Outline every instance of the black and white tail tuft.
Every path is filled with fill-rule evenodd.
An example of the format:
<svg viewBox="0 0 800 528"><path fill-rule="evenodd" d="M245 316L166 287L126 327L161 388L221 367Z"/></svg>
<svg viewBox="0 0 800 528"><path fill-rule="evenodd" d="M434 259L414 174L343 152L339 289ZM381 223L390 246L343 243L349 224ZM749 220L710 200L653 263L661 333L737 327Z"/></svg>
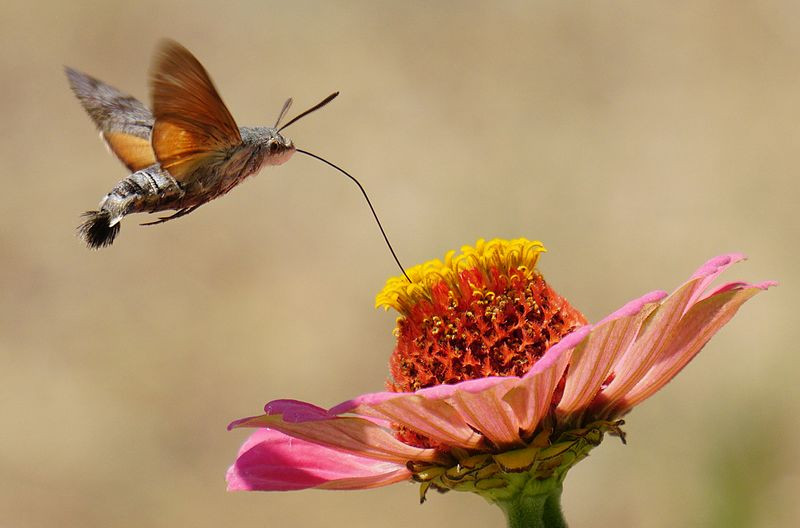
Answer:
<svg viewBox="0 0 800 528"><path fill-rule="evenodd" d="M120 229L120 223L118 222L111 226L111 214L107 211L102 210L100 211L88 211L81 216L87 219L77 228L79 235L91 249L97 249L108 246L112 244Z"/></svg>

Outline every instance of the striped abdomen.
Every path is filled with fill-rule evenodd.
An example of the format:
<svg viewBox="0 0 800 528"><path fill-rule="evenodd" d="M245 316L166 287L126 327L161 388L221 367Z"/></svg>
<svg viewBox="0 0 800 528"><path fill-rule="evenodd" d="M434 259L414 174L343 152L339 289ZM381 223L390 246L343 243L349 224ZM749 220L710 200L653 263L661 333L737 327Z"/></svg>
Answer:
<svg viewBox="0 0 800 528"><path fill-rule="evenodd" d="M98 248L110 245L120 230L119 222L125 215L140 212L152 212L171 209L179 209L181 200L185 193L171 176L157 165L153 165L132 174L118 183L101 201L98 210L84 213L85 221L78 228L79 233L90 248Z"/></svg>

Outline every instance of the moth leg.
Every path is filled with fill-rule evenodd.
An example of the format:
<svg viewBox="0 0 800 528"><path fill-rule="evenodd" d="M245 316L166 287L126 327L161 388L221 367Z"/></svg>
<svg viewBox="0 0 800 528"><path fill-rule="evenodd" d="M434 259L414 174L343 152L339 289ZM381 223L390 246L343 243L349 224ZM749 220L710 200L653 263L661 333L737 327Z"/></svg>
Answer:
<svg viewBox="0 0 800 528"><path fill-rule="evenodd" d="M203 204L199 204L193 206L181 209L175 213L169 216L165 217L161 217L157 220L145 223L139 225L146 226L155 225L166 222L170 220L176 219L186 215L192 212Z"/></svg>

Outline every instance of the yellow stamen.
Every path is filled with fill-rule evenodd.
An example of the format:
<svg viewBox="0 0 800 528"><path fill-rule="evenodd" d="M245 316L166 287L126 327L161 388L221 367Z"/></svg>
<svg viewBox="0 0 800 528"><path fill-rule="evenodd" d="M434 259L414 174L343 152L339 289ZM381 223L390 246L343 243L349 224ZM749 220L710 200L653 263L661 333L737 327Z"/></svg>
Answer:
<svg viewBox="0 0 800 528"><path fill-rule="evenodd" d="M409 284L404 276L390 278L376 298L376 307L393 308L401 313L406 313L422 299L430 300L432 288L443 281L453 291L458 291L462 288L460 280L460 273L466 270L478 270L488 278L492 270L516 270L530 272L534 270L539 254L546 251L541 242L519 239L514 240L495 239L488 242L482 239L478 240L475 247L463 246L459 255L453 251L447 252L444 263L439 258L411 268L406 271L413 282Z"/></svg>

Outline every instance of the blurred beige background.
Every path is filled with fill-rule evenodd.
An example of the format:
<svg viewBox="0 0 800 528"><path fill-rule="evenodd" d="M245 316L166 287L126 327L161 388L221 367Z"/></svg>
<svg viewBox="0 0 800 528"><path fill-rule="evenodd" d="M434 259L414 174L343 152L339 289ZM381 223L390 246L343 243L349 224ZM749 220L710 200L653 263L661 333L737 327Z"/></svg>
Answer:
<svg viewBox="0 0 800 528"><path fill-rule="evenodd" d="M800 442L797 331L800 132L800 4L791 1L406 3L394 2L25 2L4 0L0 20L2 194L0 200L0 527L503 526L502 513L470 494L435 495L422 507L412 484L365 492L225 493L224 474L247 432L224 429L230 420L258 412L268 399L292 397L331 406L359 393L383 388L395 314L373 310L373 296L396 270L356 186L319 162L298 156L183 219L150 229L136 226L145 216L127 219L113 248L91 253L74 236L80 213L95 204L126 172L97 139L93 126L68 89L63 64L83 70L147 101L148 61L159 37L182 41L204 63L239 124L270 124L288 95L300 110L336 89L343 94L332 105L289 129L295 142L349 169L365 183L403 262L410 266L482 237L539 237L550 250L540 265L551 283L594 321L646 290L674 288L710 256L737 249L751 258L726 274L726 279L778 279L782 286L752 300L673 383L628 416L629 446L610 439L569 475L563 504L572 526L675 526L782 527L800 524Z"/></svg>

